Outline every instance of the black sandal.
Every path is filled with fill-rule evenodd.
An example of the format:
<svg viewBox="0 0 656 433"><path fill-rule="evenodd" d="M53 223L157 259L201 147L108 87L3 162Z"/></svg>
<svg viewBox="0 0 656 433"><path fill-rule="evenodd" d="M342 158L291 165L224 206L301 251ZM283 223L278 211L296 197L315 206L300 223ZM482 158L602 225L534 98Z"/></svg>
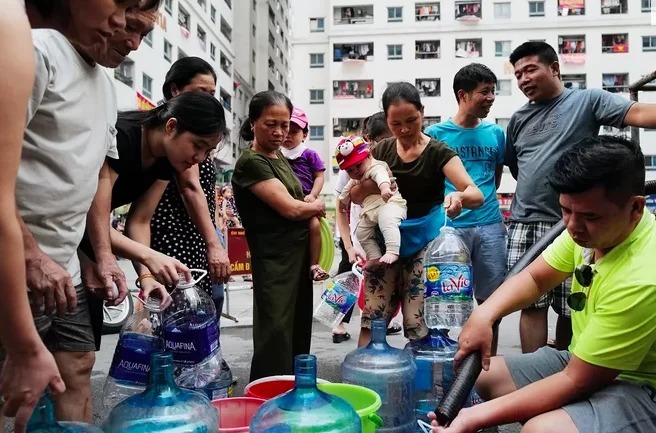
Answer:
<svg viewBox="0 0 656 433"><path fill-rule="evenodd" d="M386 335L394 335L399 333L403 330L402 329L401 325L396 324L392 324L392 326L388 327L386 333Z"/></svg>
<svg viewBox="0 0 656 433"><path fill-rule="evenodd" d="M343 334L338 334L332 333L333 343L338 344L347 341L351 338L350 334L347 332Z"/></svg>

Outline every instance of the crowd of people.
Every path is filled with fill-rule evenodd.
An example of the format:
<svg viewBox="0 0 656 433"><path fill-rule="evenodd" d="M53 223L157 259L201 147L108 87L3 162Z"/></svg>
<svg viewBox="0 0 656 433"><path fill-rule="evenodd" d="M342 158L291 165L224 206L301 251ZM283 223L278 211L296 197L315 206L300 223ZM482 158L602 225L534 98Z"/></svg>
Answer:
<svg viewBox="0 0 656 433"><path fill-rule="evenodd" d="M102 303L119 304L128 294L127 282L115 256L133 261L143 295L158 298L164 307L172 301L169 292L182 278L191 279L191 268L207 269L212 277L200 283L222 311L222 286L230 277L230 263L225 249L226 227L244 227L250 251L253 281L253 354L250 379L293 372L293 356L311 352L313 282L329 277L318 263L318 222L327 212L321 196L326 165L306 143L309 119L286 95L270 90L255 94L239 135L248 144L237 161L231 184L220 189L218 207L214 165L208 158L228 133L223 107L215 97L216 73L204 60L188 56L175 62L165 78L163 104L149 111L119 113L111 80L101 67L117 67L153 28L160 0L26 0L24 10L17 0L6 0L0 18L0 65L6 76L22 80L0 80L0 191L0 265L4 278L0 316L2 414L15 418L15 431L22 432L36 402L47 386L52 391L58 420L92 421L90 374L101 342ZM365 267L359 345L368 344L372 319L402 317L404 335L415 344L429 334L423 318L423 255L448 217L471 252L477 307L461 333L457 362L472 351L482 351L484 371L476 386L485 403L463 410L448 428L435 425L433 431L470 432L507 422L524 421L524 432L653 432L656 428L656 314L656 283L648 266L656 247L655 217L645 209L645 164L639 144L614 136L597 136L601 125L656 128L656 105L636 103L599 89L577 90L563 88L556 51L544 42L524 42L510 56L519 88L530 101L514 113L506 131L485 120L494 102L497 77L484 64L467 64L452 79L459 110L449 119L424 130L421 94L410 82L391 83L382 94L382 111L367 118L361 135L342 138L334 153L340 167L338 226L343 248L341 270L362 259ZM522 355L497 357L493 329L508 313L521 310ZM530 266L504 283L505 272L562 217L568 229ZM496 191L505 164L518 181L507 232L501 217ZM551 305L558 314L555 348L547 346L547 310ZM130 203L122 234L109 222L112 209ZM342 324L332 332L334 343L348 339Z"/></svg>

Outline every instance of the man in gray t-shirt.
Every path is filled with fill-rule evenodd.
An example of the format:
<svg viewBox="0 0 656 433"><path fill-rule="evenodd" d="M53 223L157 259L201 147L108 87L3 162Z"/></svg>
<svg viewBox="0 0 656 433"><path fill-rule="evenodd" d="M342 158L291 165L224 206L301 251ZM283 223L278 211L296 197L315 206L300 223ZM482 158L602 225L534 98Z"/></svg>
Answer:
<svg viewBox="0 0 656 433"><path fill-rule="evenodd" d="M602 125L622 127L627 125L654 128L656 124L656 105L635 103L623 97L599 89L577 90L565 89L560 79L560 68L557 55L551 46L543 42L527 42L518 47L510 57L520 89L530 101L512 115L507 128L505 162L518 182L512 204L508 237L508 264L509 268L546 232L562 218L557 193L548 185L548 178L557 159L573 144L587 137L597 136ZM556 347L566 350L571 339L571 328L570 311L566 301L569 294L569 280L544 296L535 304L522 311L520 322L520 333L522 349L525 353L534 351L547 343L547 314L550 304L559 316L556 332Z"/></svg>

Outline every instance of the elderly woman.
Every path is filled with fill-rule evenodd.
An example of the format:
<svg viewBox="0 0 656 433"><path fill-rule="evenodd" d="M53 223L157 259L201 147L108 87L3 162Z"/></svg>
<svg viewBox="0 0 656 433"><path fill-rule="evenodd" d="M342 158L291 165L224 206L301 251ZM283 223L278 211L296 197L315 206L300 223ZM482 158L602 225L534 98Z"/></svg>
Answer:
<svg viewBox="0 0 656 433"><path fill-rule="evenodd" d="M237 161L232 180L237 209L242 219L251 255L253 282L254 310L253 330L254 350L250 377L251 381L266 376L293 373L293 359L295 355L309 353L312 328L312 280L308 271L310 264L309 233L309 220L317 215L324 216L326 205L319 199L311 203L305 202L301 184L280 148L288 133L293 105L287 97L275 91L264 91L255 95L249 106L249 117L241 129L241 137L251 143Z"/></svg>
<svg viewBox="0 0 656 433"><path fill-rule="evenodd" d="M382 100L384 112L393 137L381 140L372 151L374 157L387 163L396 178L399 190L407 202L407 220L400 225L402 235L400 260L391 265L381 265L368 269L365 275L365 307L362 315L359 345L366 345L370 339L370 324L372 319L383 318L390 321L400 303L403 312L405 336L411 340L420 340L429 333L423 318L424 294L423 259L427 245L437 236L444 217L442 206L448 217L455 218L463 208L474 208L483 204L483 196L466 171L457 154L443 143L429 137L422 132L423 108L419 93L414 86L406 82L392 83L384 92ZM369 194L378 192L374 183L364 183L351 193L354 201L358 202ZM446 178L456 187L457 191L444 196Z"/></svg>

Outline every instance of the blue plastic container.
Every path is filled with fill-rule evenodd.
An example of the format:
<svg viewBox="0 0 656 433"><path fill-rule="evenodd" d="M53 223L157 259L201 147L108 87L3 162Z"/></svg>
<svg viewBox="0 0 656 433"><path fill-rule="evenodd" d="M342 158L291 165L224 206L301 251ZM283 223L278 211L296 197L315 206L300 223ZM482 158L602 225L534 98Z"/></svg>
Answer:
<svg viewBox="0 0 656 433"><path fill-rule="evenodd" d="M177 433L181 432L190 433L214 433L218 431L218 412L207 397L199 392L182 389L177 386L174 380L174 367L172 355L168 353L155 353L151 360L150 378L148 386L144 392L130 397L117 405L111 412L103 428L106 433Z"/></svg>
<svg viewBox="0 0 656 433"><path fill-rule="evenodd" d="M340 398L319 390L317 386L317 375L316 357L312 355L300 355L295 358L295 387L290 391L263 404L252 419L249 431L261 433L361 433L362 429L360 417L350 404Z"/></svg>
<svg viewBox="0 0 656 433"><path fill-rule="evenodd" d="M372 390L381 397L382 407L376 412L383 420L383 426L377 430L381 433L414 433L416 424L414 409L416 368L412 355L406 351L391 347L386 340L387 327L384 320L373 320L372 325L372 336L371 341L367 347L357 349L347 355L341 367L342 382L363 386Z"/></svg>
<svg viewBox="0 0 656 433"><path fill-rule="evenodd" d="M101 429L88 424L73 422L58 422L55 418L53 404L47 391L41 398L34 411L28 423L27 430L28 433L104 433Z"/></svg>

